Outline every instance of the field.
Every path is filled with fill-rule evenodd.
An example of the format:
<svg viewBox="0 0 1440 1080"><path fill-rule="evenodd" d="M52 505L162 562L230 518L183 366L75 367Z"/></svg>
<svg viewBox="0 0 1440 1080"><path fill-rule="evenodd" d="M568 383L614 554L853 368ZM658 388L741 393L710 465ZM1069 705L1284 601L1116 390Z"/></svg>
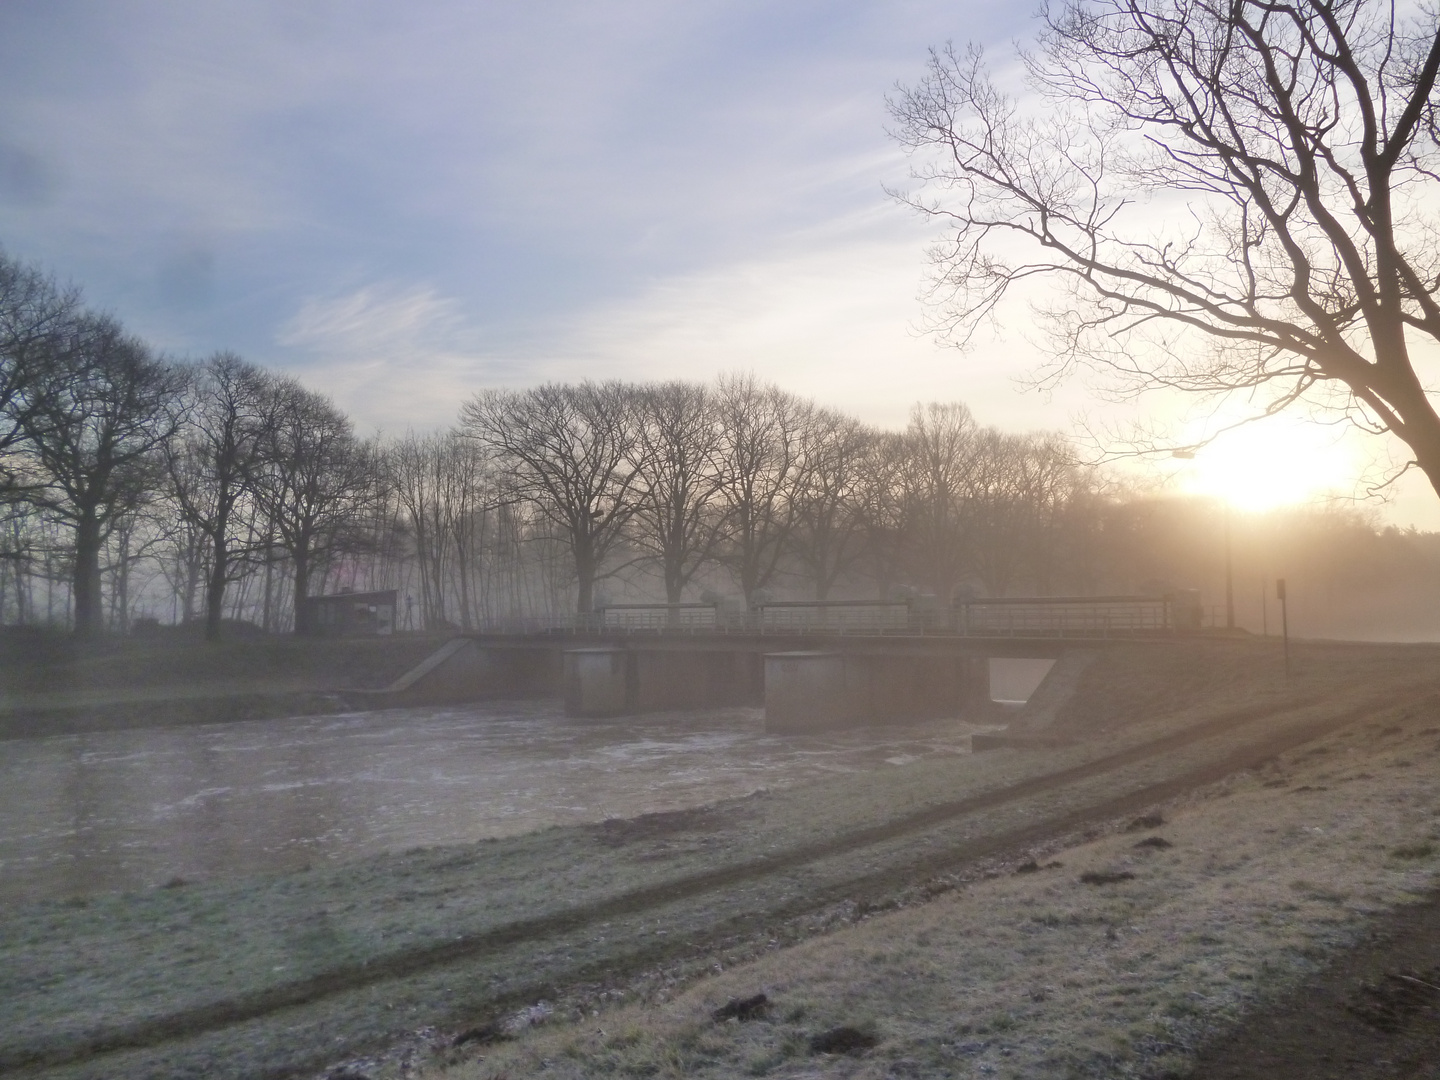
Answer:
<svg viewBox="0 0 1440 1080"><path fill-rule="evenodd" d="M1055 730L1069 745L927 761L668 814L556 829L468 846L414 851L304 872L46 903L8 913L0 927L0 1074L29 1077L411 1075L457 1079L533 1076L1183 1076L1244 1018L1284 1007L1287 993L1384 922L1422 911L1440 865L1440 651L1427 647L1304 646L1291 681L1282 680L1273 643L1217 642L1117 649L1094 666ZM1400 1047L1430 1004L1375 1005ZM1400 986L1437 983L1425 965L1394 973Z"/></svg>

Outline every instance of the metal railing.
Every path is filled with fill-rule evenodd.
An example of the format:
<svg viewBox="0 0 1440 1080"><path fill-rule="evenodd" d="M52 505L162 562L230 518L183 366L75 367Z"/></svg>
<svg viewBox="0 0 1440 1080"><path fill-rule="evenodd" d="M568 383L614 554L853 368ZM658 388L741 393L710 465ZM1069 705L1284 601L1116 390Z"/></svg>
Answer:
<svg viewBox="0 0 1440 1080"><path fill-rule="evenodd" d="M1177 624L1177 609L1170 599L1143 597L1063 597L1059 598L1001 598L968 601L960 606L960 633L969 636L1122 636L1169 633L1185 628ZM1198 620L1192 620L1193 626L1198 627Z"/></svg>
<svg viewBox="0 0 1440 1080"><path fill-rule="evenodd" d="M762 632L844 633L849 632L879 633L911 630L913 623L911 606L904 602L816 601L812 602L771 602L758 606L754 614L758 629Z"/></svg>
<svg viewBox="0 0 1440 1080"><path fill-rule="evenodd" d="M748 635L887 634L998 637L1109 637L1182 633L1202 627L1202 609L1196 604L1171 597L1108 596L1100 597L1036 597L975 599L944 607L931 602L847 601L799 601L767 602L742 611L708 603L606 605L593 613L542 620L509 620L486 626L482 632L498 633L627 634L744 634Z"/></svg>
<svg viewBox="0 0 1440 1080"><path fill-rule="evenodd" d="M607 605L598 609L590 619L600 630L644 631L695 630L715 630L719 622L719 612L716 605L703 603L676 604L629 604Z"/></svg>

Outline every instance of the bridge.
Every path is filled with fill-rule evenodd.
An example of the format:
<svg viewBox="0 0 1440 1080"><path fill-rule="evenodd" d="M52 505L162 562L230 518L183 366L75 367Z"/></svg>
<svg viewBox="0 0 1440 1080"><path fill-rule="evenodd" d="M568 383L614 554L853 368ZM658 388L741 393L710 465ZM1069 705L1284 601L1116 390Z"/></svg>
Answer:
<svg viewBox="0 0 1440 1080"><path fill-rule="evenodd" d="M452 640L384 693L391 703L468 701L513 696L562 695L569 715L593 717L764 703L767 727L778 732L809 731L862 722L960 715L976 718L992 716L990 661L996 659L1072 660L1055 664L1045 682L1078 679L1076 669L1099 648L1118 641L1172 637L1200 629L1200 609L1192 595L973 599L947 608L924 602L772 602L739 613L714 604L630 604L605 606L592 614L547 622L497 625Z"/></svg>

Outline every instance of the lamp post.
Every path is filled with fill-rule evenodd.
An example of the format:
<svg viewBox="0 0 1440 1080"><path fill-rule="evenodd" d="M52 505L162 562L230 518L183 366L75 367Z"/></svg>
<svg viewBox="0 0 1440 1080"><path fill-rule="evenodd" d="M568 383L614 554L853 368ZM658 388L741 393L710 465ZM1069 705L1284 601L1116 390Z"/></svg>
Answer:
<svg viewBox="0 0 1440 1080"><path fill-rule="evenodd" d="M1224 537L1226 630L1235 630L1233 578L1232 512L1230 503L1227 498L1224 502ZM1196 455L1194 450L1178 449L1171 452L1174 458L1182 460L1194 460Z"/></svg>

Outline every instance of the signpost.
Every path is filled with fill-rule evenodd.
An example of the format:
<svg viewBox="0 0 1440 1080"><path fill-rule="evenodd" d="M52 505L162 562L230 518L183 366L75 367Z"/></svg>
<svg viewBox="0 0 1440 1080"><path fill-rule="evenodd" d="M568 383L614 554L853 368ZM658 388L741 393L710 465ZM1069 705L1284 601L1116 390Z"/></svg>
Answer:
<svg viewBox="0 0 1440 1080"><path fill-rule="evenodd" d="M1281 603L1282 623L1282 633L1284 657L1284 667L1287 681L1290 675L1290 655L1288 637L1288 611L1285 578L1276 578L1276 590L1277 600Z"/></svg>

